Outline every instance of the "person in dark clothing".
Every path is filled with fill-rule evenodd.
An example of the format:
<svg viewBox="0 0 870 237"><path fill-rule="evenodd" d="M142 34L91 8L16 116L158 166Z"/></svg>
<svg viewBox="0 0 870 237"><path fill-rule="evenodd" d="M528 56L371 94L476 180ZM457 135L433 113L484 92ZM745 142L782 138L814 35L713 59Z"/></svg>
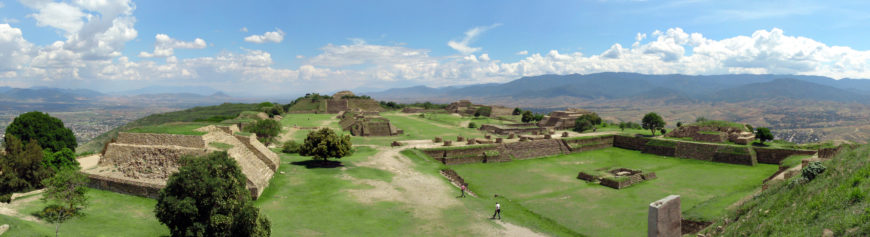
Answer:
<svg viewBox="0 0 870 237"><path fill-rule="evenodd" d="M490 219L495 219L497 215L499 220L501 219L500 212L500 205L497 201L496 206L496 208L495 213L494 213L492 218Z"/></svg>

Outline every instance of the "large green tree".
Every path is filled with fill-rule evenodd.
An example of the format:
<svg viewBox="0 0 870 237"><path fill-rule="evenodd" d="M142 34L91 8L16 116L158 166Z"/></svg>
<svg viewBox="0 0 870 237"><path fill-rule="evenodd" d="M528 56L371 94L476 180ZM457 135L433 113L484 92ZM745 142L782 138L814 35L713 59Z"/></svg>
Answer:
<svg viewBox="0 0 870 237"><path fill-rule="evenodd" d="M534 120L535 118L535 117L531 111L524 111L522 114L521 121L524 123L528 123Z"/></svg>
<svg viewBox="0 0 870 237"><path fill-rule="evenodd" d="M64 147L75 151L77 144L76 139L72 131L64 126L63 122L59 119L38 111L34 111L22 114L14 119L12 123L7 127L6 131L7 137L10 133L23 141L27 142L34 140L38 142L40 146L53 152L61 151Z"/></svg>
<svg viewBox="0 0 870 237"><path fill-rule="evenodd" d="M166 187L159 192L154 212L159 221L169 227L172 236L269 236L271 232L271 222L252 204L250 192L246 188L247 179L234 159L230 158L226 152L216 152L203 157L185 157L180 160L182 165L177 173L172 174L167 182Z"/></svg>
<svg viewBox="0 0 870 237"><path fill-rule="evenodd" d="M582 118L577 118L575 121L574 131L579 132L581 133L592 129L594 125L590 121L585 118L580 117Z"/></svg>
<svg viewBox="0 0 870 237"><path fill-rule="evenodd" d="M352 154L352 145L349 135L339 136L332 130L328 128L322 128L322 129L309 133L299 151L299 154L305 156L311 156L317 160L326 160L329 158L340 158Z"/></svg>
<svg viewBox="0 0 870 237"><path fill-rule="evenodd" d="M42 180L52 176L52 170L45 168L43 164L43 149L39 146L38 142L32 141L24 145L15 135L6 135L5 142L6 155L0 157L0 195L10 194L14 192L28 191L34 189L42 187Z"/></svg>
<svg viewBox="0 0 870 237"><path fill-rule="evenodd" d="M642 127L651 131L651 132L654 137L656 130L663 129L666 124L666 123L661 116L660 117L657 113L651 112L645 115L642 119Z"/></svg>
<svg viewBox="0 0 870 237"><path fill-rule="evenodd" d="M52 202L57 204L47 206L42 212L42 218L47 221L56 225L56 236L58 235L60 225L64 222L78 215L80 210L87 206L86 186L88 181L87 177L76 169L67 168L59 171L53 177L43 180L42 184L46 187L42 199L45 202Z"/></svg>
<svg viewBox="0 0 870 237"><path fill-rule="evenodd" d="M766 141L769 141L774 139L774 136L769 129L770 128L762 127L758 127L756 131L756 137L760 140L762 144Z"/></svg>
<svg viewBox="0 0 870 237"><path fill-rule="evenodd" d="M44 152L42 164L46 167L56 172L65 169L70 169L79 170L79 163L76 159L74 152L68 148L64 148L60 151L52 153L46 149L42 152Z"/></svg>
<svg viewBox="0 0 870 237"><path fill-rule="evenodd" d="M589 113L581 115L578 119L585 119L589 121L592 125L600 125L602 122L602 120L597 113L591 112L593 113Z"/></svg>
<svg viewBox="0 0 870 237"><path fill-rule="evenodd" d="M245 131L255 133L260 140L264 143L270 143L274 137L278 135L281 129L280 123L274 120L270 119L263 119L256 122L252 124L245 126Z"/></svg>

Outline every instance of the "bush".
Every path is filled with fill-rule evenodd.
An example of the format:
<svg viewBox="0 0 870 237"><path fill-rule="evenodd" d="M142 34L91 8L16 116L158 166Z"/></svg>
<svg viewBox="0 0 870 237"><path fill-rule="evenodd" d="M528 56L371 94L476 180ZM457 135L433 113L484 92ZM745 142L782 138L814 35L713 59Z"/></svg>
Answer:
<svg viewBox="0 0 870 237"><path fill-rule="evenodd" d="M276 136L277 136L281 129L280 125L277 121L269 119L263 119L265 120L260 120L250 125L245 127L246 132L254 133L261 139L268 143Z"/></svg>
<svg viewBox="0 0 870 237"><path fill-rule="evenodd" d="M856 203L864 200L866 194L858 187L853 187L852 190L849 195L849 199L851 203Z"/></svg>
<svg viewBox="0 0 870 237"><path fill-rule="evenodd" d="M285 153L289 154L298 153L299 151L300 145L294 141L292 140L288 140L290 141L285 142L282 147L282 152Z"/></svg>
<svg viewBox="0 0 870 237"><path fill-rule="evenodd" d="M325 161L329 158L340 158L352 154L352 145L349 135L339 136L332 130L328 128L323 128L319 130L309 133L299 150L299 154L305 156L312 156L316 160L321 160Z"/></svg>
<svg viewBox="0 0 870 237"><path fill-rule="evenodd" d="M521 115L523 111L519 108L515 108L512 113L512 115Z"/></svg>
<svg viewBox="0 0 870 237"><path fill-rule="evenodd" d="M821 162L810 162L809 165L801 170L801 177L807 181L811 181L817 177L819 175L825 172L826 168Z"/></svg>
<svg viewBox="0 0 870 237"><path fill-rule="evenodd" d="M602 123L602 119L597 115L598 114L593 112L591 113L581 115L578 119L585 119L592 123L592 125L598 125Z"/></svg>
<svg viewBox="0 0 870 237"><path fill-rule="evenodd" d="M15 136L24 142L28 142L35 140L40 146L53 152L58 152L64 148L68 148L72 150L76 149L77 143L76 139L72 131L64 126L63 122L59 119L42 112L35 111L22 114L15 118L11 124L6 128L7 137L10 134Z"/></svg>
<svg viewBox="0 0 870 237"><path fill-rule="evenodd" d="M468 128L476 128L478 127L476 123L472 122L471 121L468 125Z"/></svg>
<svg viewBox="0 0 870 237"><path fill-rule="evenodd" d="M524 111L522 114L521 121L524 123L528 123L534 120L535 118L535 117L531 111Z"/></svg>
<svg viewBox="0 0 870 237"><path fill-rule="evenodd" d="M481 106L475 111L474 116L477 117L483 116L484 117L490 117L492 111L492 107L486 106Z"/></svg>
<svg viewBox="0 0 870 237"><path fill-rule="evenodd" d="M0 202L6 203L10 203L11 201L11 197L13 193L9 193L1 195L0 196Z"/></svg>
<svg viewBox="0 0 870 237"><path fill-rule="evenodd" d="M663 135L667 133L667 130L664 128L663 127L660 131L662 135L663 133Z"/></svg>
<svg viewBox="0 0 870 237"><path fill-rule="evenodd" d="M757 127L756 137L760 140L762 144L766 141L768 141L773 140L774 136L773 135L768 128L764 127L759 127L758 129Z"/></svg>
<svg viewBox="0 0 870 237"><path fill-rule="evenodd" d="M43 151L43 158L42 162L44 167L49 168L56 172L63 169L70 169L79 170L79 164L77 160L73 151L68 148L63 148L62 150L54 153L52 153L47 149Z"/></svg>
<svg viewBox="0 0 870 237"><path fill-rule="evenodd" d="M682 122L679 122L679 120L676 124L676 125L678 128L682 126Z"/></svg>
<svg viewBox="0 0 870 237"><path fill-rule="evenodd" d="M230 158L226 152L216 152L203 157L183 157L180 162L182 165L177 172L171 175L165 187L159 193L154 211L155 215L159 221L168 226L172 236L270 236L271 223L253 204L250 193L245 185L247 179L234 159Z"/></svg>
<svg viewBox="0 0 870 237"><path fill-rule="evenodd" d="M593 123L587 119L582 117L575 119L575 122L574 131L582 133L583 132L592 129L593 125Z"/></svg>

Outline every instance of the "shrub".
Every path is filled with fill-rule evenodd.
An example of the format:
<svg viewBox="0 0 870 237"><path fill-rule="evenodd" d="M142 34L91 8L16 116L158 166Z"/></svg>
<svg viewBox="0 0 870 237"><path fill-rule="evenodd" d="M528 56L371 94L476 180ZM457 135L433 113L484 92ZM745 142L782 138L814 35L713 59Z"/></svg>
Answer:
<svg viewBox="0 0 870 237"><path fill-rule="evenodd" d="M9 193L1 195L0 196L0 202L6 203L10 203L11 201L11 197L13 193Z"/></svg>
<svg viewBox="0 0 870 237"><path fill-rule="evenodd" d="M682 126L682 122L679 122L679 120L676 124L676 125L678 128Z"/></svg>
<svg viewBox="0 0 870 237"><path fill-rule="evenodd" d="M655 131L663 128L666 124L666 123L661 116L660 117L657 113L651 112L645 115L642 119L642 125L644 129L647 129L651 131L652 135L655 135Z"/></svg>
<svg viewBox="0 0 870 237"><path fill-rule="evenodd" d="M515 108L512 113L512 115L521 115L523 111L519 108Z"/></svg>
<svg viewBox="0 0 870 237"><path fill-rule="evenodd" d="M339 136L332 130L328 128L321 128L323 129L309 133L299 150L299 154L305 156L312 156L316 160L321 160L325 161L329 158L340 158L352 154L352 145L349 135Z"/></svg>
<svg viewBox="0 0 870 237"><path fill-rule="evenodd" d="M72 131L64 126L63 122L59 119L42 112L35 111L22 114L15 118L11 124L6 128L7 137L10 134L15 136L25 143L35 140L40 146L53 152L57 152L65 148L75 150L77 143L76 139Z"/></svg>
<svg viewBox="0 0 870 237"><path fill-rule="evenodd" d="M468 125L468 128L476 128L478 127L476 123L472 122L471 121Z"/></svg>
<svg viewBox="0 0 870 237"><path fill-rule="evenodd" d="M290 154L299 152L300 145L294 141L292 140L288 140L290 141L285 142L282 147L282 152Z"/></svg>
<svg viewBox="0 0 870 237"><path fill-rule="evenodd" d="M269 119L263 119L265 120L260 120L250 125L245 127L245 131L248 132L257 134L258 138L263 139L267 143L269 143L273 137L277 136L280 131L280 125L277 121Z"/></svg>
<svg viewBox="0 0 870 237"><path fill-rule="evenodd" d="M768 128L764 127L759 127L758 129L757 127L756 137L760 140L762 144L766 141L768 141L773 140L774 136L773 135Z"/></svg>
<svg viewBox="0 0 870 237"><path fill-rule="evenodd" d="M591 113L581 115L578 119L585 119L592 123L592 125L598 125L602 123L602 119L597 115L598 114L593 112Z"/></svg>
<svg viewBox="0 0 870 237"><path fill-rule="evenodd" d="M825 172L826 168L821 162L810 162L809 165L801 170L801 177L805 179L807 180L805 181L811 181L816 178L820 174Z"/></svg>
<svg viewBox="0 0 870 237"><path fill-rule="evenodd" d="M592 129L593 125L593 123L587 119L586 118L580 117L575 120L575 122L574 131L582 133L583 132Z"/></svg>
<svg viewBox="0 0 870 237"><path fill-rule="evenodd" d="M74 152L68 148L64 148L60 151L52 153L47 149L43 151L43 158L42 162L44 167L49 168L56 172L63 169L70 169L79 170L79 164L75 157Z"/></svg>
<svg viewBox="0 0 870 237"><path fill-rule="evenodd" d="M663 127L660 131L662 135L663 133L663 135L667 133L667 130L664 128Z"/></svg>

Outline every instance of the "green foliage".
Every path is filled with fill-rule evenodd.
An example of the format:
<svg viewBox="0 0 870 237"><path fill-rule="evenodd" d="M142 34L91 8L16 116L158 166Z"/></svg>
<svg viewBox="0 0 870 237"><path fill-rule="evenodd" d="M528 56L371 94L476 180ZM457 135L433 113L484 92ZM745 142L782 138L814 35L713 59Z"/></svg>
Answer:
<svg viewBox="0 0 870 237"><path fill-rule="evenodd" d="M535 122L539 122L539 121L543 120L544 116L545 116L544 114L540 114L536 113L534 116L534 120Z"/></svg>
<svg viewBox="0 0 870 237"><path fill-rule="evenodd" d="M655 131L663 128L666 124L666 123L661 116L660 117L657 113L651 112L645 115L642 120L642 127L651 131L652 135L655 135Z"/></svg>
<svg viewBox="0 0 870 237"><path fill-rule="evenodd" d="M704 120L697 122L691 125L697 126L710 127L720 127L724 128L728 127L736 129L740 131L749 131L744 124L737 123L728 121L715 120L711 120L705 119Z"/></svg>
<svg viewBox="0 0 870 237"><path fill-rule="evenodd" d="M309 133L299 151L299 154L305 156L311 156L317 160L326 160L329 158L335 158L339 159L345 156L352 154L352 145L349 135L339 136L332 129L326 128L322 128L322 129Z"/></svg>
<svg viewBox="0 0 870 237"><path fill-rule="evenodd" d="M59 236L60 225L73 217L77 216L77 210L65 207L61 205L52 204L46 207L36 216L49 223L56 225L55 232L55 236Z"/></svg>
<svg viewBox="0 0 870 237"><path fill-rule="evenodd" d="M203 157L185 157L180 160L182 165L177 173L172 174L167 182L166 186L159 193L154 211L156 218L168 227L173 236L269 236L271 232L271 223L265 216L260 214L260 210L252 205L251 195L245 186L247 179L234 159L230 158L226 152L216 152Z"/></svg>
<svg viewBox="0 0 870 237"><path fill-rule="evenodd" d="M478 127L476 123L472 122L471 121L468 125L468 128L476 128Z"/></svg>
<svg viewBox="0 0 870 237"><path fill-rule="evenodd" d="M682 126L682 122L678 121L676 124L676 125L678 128Z"/></svg>
<svg viewBox="0 0 870 237"><path fill-rule="evenodd" d="M64 148L60 151L52 153L47 149L43 151L43 158L42 162L44 167L49 168L55 172L65 169L79 170L79 164L77 160L74 152L68 148Z"/></svg>
<svg viewBox="0 0 870 237"><path fill-rule="evenodd" d="M10 133L23 141L29 141L34 140L38 142L40 146L50 150L53 152L58 152L64 148L75 149L77 145L76 139L72 131L64 126L63 122L59 119L38 111L33 111L21 115L15 118L11 124L6 128L7 137Z"/></svg>
<svg viewBox="0 0 870 237"><path fill-rule="evenodd" d="M704 117L697 117L695 121L696 123L700 123L709 120Z"/></svg>
<svg viewBox="0 0 870 237"><path fill-rule="evenodd" d="M575 120L575 125L573 130L581 133L592 129L593 127L593 123L588 120L587 118L580 117Z"/></svg>
<svg viewBox="0 0 870 237"><path fill-rule="evenodd" d="M275 117L273 116L284 114L285 110L281 105L269 103L270 102L265 102L260 104L260 111L264 112L265 113L271 117ZM263 106L263 105L268 103L270 105Z"/></svg>
<svg viewBox="0 0 870 237"><path fill-rule="evenodd" d="M42 149L37 142L33 141L23 145L19 139L13 135L7 135L5 138L5 145L7 154L0 159L0 194L5 194L26 191L42 187L42 180L52 175L52 170L44 167L42 162L44 154Z"/></svg>
<svg viewBox="0 0 870 237"><path fill-rule="evenodd" d="M486 106L481 106L475 111L474 116L477 117L483 116L484 117L490 117L492 111L492 107Z"/></svg>
<svg viewBox="0 0 870 237"><path fill-rule="evenodd" d="M663 127L660 131L661 134L666 134L667 132L668 131L664 128Z"/></svg>
<svg viewBox="0 0 870 237"><path fill-rule="evenodd" d="M279 122L274 120L268 119L263 119L265 120L260 120L252 124L245 127L245 132L256 133L258 138L263 139L268 143L275 137L277 136L281 129Z"/></svg>
<svg viewBox="0 0 870 237"><path fill-rule="evenodd" d="M524 111L522 114L521 121L524 123L528 123L534 120L535 118L532 112L530 111Z"/></svg>
<svg viewBox="0 0 870 237"><path fill-rule="evenodd" d="M57 235L60 225L70 219L76 216L87 206L88 202L86 194L87 190L86 186L89 180L84 174L75 169L63 169L56 173L53 177L43 180L42 184L46 187L42 196L42 201L55 203L44 208L41 213L43 220L56 225L56 235Z"/></svg>
<svg viewBox="0 0 870 237"><path fill-rule="evenodd" d="M522 109L521 109L517 107L518 108L516 108L512 111L512 115L521 115L523 113Z"/></svg>
<svg viewBox="0 0 870 237"><path fill-rule="evenodd" d="M484 154L485 156L490 157L495 157L500 155L499 151L495 150L491 150L489 151L485 151Z"/></svg>
<svg viewBox="0 0 870 237"><path fill-rule="evenodd" d="M748 124L745 124L745 127L750 131L748 132L753 132L755 131L752 125Z"/></svg>
<svg viewBox="0 0 870 237"><path fill-rule="evenodd" d="M811 181L817 177L821 174L824 173L827 168L820 162L810 162L807 167L804 167L801 171L801 177L807 181Z"/></svg>
<svg viewBox="0 0 870 237"><path fill-rule="evenodd" d="M236 116L218 115L207 118L202 118L194 119L194 122L204 122L215 123L219 123L223 121L231 119L236 118Z"/></svg>
<svg viewBox="0 0 870 237"><path fill-rule="evenodd" d="M294 153L298 153L300 148L300 145L296 142L292 140L288 140L283 144L282 149L281 151L284 153L292 154Z"/></svg>
<svg viewBox="0 0 870 237"><path fill-rule="evenodd" d="M169 123L165 124L148 126L138 127L129 130L126 132L135 133L159 133L168 134L191 135L203 135L207 133L195 130L199 128L208 125L208 123L198 122L189 123L185 122L181 123Z"/></svg>
<svg viewBox="0 0 870 237"><path fill-rule="evenodd" d="M756 137L760 140L762 144L766 141L768 141L773 140L774 136L773 135L768 128L764 127L759 127L758 129L757 127Z"/></svg>
<svg viewBox="0 0 870 237"><path fill-rule="evenodd" d="M602 124L602 120L597 113L591 112L593 113L584 114L577 118L580 119L585 119L589 121L593 125L598 125Z"/></svg>

